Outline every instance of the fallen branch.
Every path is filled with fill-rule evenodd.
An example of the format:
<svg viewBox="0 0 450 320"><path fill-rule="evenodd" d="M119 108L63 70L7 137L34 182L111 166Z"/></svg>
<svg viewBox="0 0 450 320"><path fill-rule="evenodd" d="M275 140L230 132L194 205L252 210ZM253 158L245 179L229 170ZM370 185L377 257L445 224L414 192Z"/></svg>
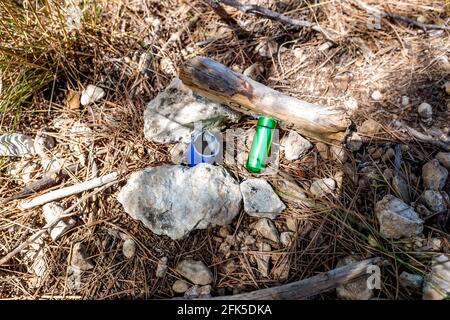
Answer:
<svg viewBox="0 0 450 320"><path fill-rule="evenodd" d="M89 180L79 184L75 185L52 191L37 197L31 200L24 201L19 204L18 207L23 210L31 208L37 206L63 198L92 189L103 186L103 185L118 181L119 174L116 171L107 175Z"/></svg>
<svg viewBox="0 0 450 320"><path fill-rule="evenodd" d="M434 145L447 151L450 151L450 144L444 142L436 139L429 135L424 134L408 126L400 121L396 120L393 125L397 127L397 128L402 129L406 131L412 136L420 141Z"/></svg>
<svg viewBox="0 0 450 320"><path fill-rule="evenodd" d="M440 25L430 24L425 24L413 19L394 13L386 12L370 5L361 0L354 0L357 6L371 14L374 15L385 18L389 18L401 21L411 25L413 25L422 29L425 31L431 29L450 30L450 27Z"/></svg>
<svg viewBox="0 0 450 320"><path fill-rule="evenodd" d="M9 198L5 199L5 201L8 201L25 197L29 195L49 188L56 185L61 182L65 178L66 178L77 170L78 166L79 165L75 164L59 170L50 171L45 173L42 178L27 185L20 191L15 194Z"/></svg>
<svg viewBox="0 0 450 320"><path fill-rule="evenodd" d="M107 188L116 182L111 182L104 185L99 189L95 190L84 196L80 198L77 202L67 209L58 217L50 223L46 224L42 229L36 232L32 235L29 238L0 259L0 266L6 263L21 251L23 250L35 241L46 232L55 226L62 220L68 217L71 217L77 213L70 213L85 200Z"/></svg>
<svg viewBox="0 0 450 320"><path fill-rule="evenodd" d="M335 43L337 42L336 37L337 33L335 31L324 28L317 24L302 20L294 19L266 8L257 5L249 4L241 4L240 2L233 0L219 0L217 1L235 8L244 13L249 13L283 23L292 25L303 28L310 28L315 31L322 33L327 39Z"/></svg>
<svg viewBox="0 0 450 320"><path fill-rule="evenodd" d="M184 64L180 69L180 78L184 84L199 94L216 101L227 104L235 110L252 115L258 115L265 114L295 126L297 130L307 136L328 141L343 141L347 130L351 123L346 110L335 106L325 106L308 103L274 90L239 73L233 71L214 60L204 57L195 57Z"/></svg>
<svg viewBox="0 0 450 320"><path fill-rule="evenodd" d="M252 292L228 296L223 296L211 298L213 300L293 300L304 299L333 289L342 284L348 283L361 277L370 274L369 267L376 265L381 266L386 264L386 261L378 257L357 262L334 269L309 278L279 286L265 289L257 290Z"/></svg>
<svg viewBox="0 0 450 320"><path fill-rule="evenodd" d="M227 11L215 0L205 0L206 2L213 10L229 27L235 31L238 35L249 36L249 33L241 28L235 19L229 15Z"/></svg>

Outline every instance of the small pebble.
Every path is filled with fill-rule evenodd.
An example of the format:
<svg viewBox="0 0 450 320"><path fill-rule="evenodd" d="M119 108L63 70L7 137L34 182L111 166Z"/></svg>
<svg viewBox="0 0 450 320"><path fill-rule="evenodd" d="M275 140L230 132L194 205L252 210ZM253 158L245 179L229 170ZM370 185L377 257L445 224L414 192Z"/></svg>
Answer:
<svg viewBox="0 0 450 320"><path fill-rule="evenodd" d="M348 138L346 144L348 149L352 151L357 151L362 147L363 141L361 137L355 132L353 132Z"/></svg>
<svg viewBox="0 0 450 320"><path fill-rule="evenodd" d="M376 101L380 101L383 97L383 95L380 91L376 90L372 93L371 98Z"/></svg>
<svg viewBox="0 0 450 320"><path fill-rule="evenodd" d="M90 104L101 99L105 96L105 91L101 88L90 84L83 90L81 96L80 101L81 105L85 106Z"/></svg>
<svg viewBox="0 0 450 320"><path fill-rule="evenodd" d="M167 266L168 260L168 258L166 257L162 257L158 263L156 271L156 277L159 278L163 278L166 274L168 270L168 264Z"/></svg>
<svg viewBox="0 0 450 320"><path fill-rule="evenodd" d="M189 289L189 285L186 281L182 280L176 280L172 286L172 288L175 292L180 294L185 292Z"/></svg>
<svg viewBox="0 0 450 320"><path fill-rule="evenodd" d="M410 104L410 100L408 96L402 96L401 101L402 106L406 107L407 106Z"/></svg>
<svg viewBox="0 0 450 320"><path fill-rule="evenodd" d="M124 241L122 250L123 254L127 259L131 259L134 255L136 250L136 244L134 240L130 238L129 238Z"/></svg>
<svg viewBox="0 0 450 320"><path fill-rule="evenodd" d="M432 108L430 104L424 102L418 106L418 112L419 116L423 119L429 119L431 118L433 113Z"/></svg>
<svg viewBox="0 0 450 320"><path fill-rule="evenodd" d="M290 246L294 238L293 233L291 232L282 232L280 235L280 242L286 247Z"/></svg>

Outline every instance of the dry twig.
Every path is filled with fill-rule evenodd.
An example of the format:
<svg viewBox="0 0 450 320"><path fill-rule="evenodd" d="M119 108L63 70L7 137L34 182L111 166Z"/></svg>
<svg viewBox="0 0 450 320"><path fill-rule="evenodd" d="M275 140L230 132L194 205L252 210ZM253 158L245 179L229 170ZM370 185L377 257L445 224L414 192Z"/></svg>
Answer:
<svg viewBox="0 0 450 320"><path fill-rule="evenodd" d="M317 275L309 278L279 286L255 291L247 293L228 296L222 296L214 299L237 300L270 300L291 299L289 300L303 299L328 291L337 287L338 285L350 282L366 274L369 267L375 265L382 265L386 263L383 259L378 257L364 260L340 267Z"/></svg>
<svg viewBox="0 0 450 320"><path fill-rule="evenodd" d="M244 13L250 13L262 17L277 21L283 23L303 28L310 28L315 31L322 33L328 40L337 43L337 33L333 30L328 29L324 28L317 24L302 20L292 18L263 7L257 5L249 4L241 4L240 2L233 0L217 0L222 3L233 7L239 10Z"/></svg>
<svg viewBox="0 0 450 320"><path fill-rule="evenodd" d="M421 133L415 129L408 126L400 121L396 120L394 124L397 127L406 131L412 136L417 139L423 142L429 143L443 149L447 151L450 151L450 144L444 142L436 139L429 135L428 135Z"/></svg>
<svg viewBox="0 0 450 320"><path fill-rule="evenodd" d="M79 184L64 188L52 191L37 197L31 200L24 201L19 204L19 208L23 210L29 209L36 206L42 205L46 203L60 199L75 194L79 193L95 188L103 186L103 185L118 181L119 175L117 172L113 172L104 176L92 179Z"/></svg>
<svg viewBox="0 0 450 320"><path fill-rule="evenodd" d="M396 13L392 13L386 12L370 5L361 0L354 0L357 6L371 14L384 18L392 18L392 19L404 22L408 24L413 25L422 29L425 31L431 29L450 30L450 27L439 25L422 23L416 20L400 15Z"/></svg>

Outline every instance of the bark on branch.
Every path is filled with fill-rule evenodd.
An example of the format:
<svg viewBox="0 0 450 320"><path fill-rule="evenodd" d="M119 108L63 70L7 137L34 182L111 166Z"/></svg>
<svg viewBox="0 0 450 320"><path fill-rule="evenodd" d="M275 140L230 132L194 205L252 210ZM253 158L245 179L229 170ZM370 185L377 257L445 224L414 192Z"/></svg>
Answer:
<svg viewBox="0 0 450 320"><path fill-rule="evenodd" d="M293 300L304 299L333 289L342 284L350 282L368 274L368 268L374 265L381 266L386 264L386 261L378 257L357 262L328 271L309 278L279 286L236 295L215 297L210 299L216 300Z"/></svg>
<svg viewBox="0 0 450 320"><path fill-rule="evenodd" d="M337 41L337 34L335 31L321 27L320 25L303 20L295 19L282 14L278 13L267 8L256 5L250 4L242 4L238 1L232 0L217 0L221 3L233 7L244 13L254 14L258 16L266 18L286 24L287 24L302 28L310 28L313 30L321 33L329 40L336 43Z"/></svg>
<svg viewBox="0 0 450 320"><path fill-rule="evenodd" d="M250 115L268 115L295 126L297 130L307 136L326 141L343 141L346 132L351 122L345 110L337 107L312 104L281 93L230 69L214 60L204 57L196 57L186 62L180 69L180 78L184 84L200 94L218 102L227 104L232 108Z"/></svg>

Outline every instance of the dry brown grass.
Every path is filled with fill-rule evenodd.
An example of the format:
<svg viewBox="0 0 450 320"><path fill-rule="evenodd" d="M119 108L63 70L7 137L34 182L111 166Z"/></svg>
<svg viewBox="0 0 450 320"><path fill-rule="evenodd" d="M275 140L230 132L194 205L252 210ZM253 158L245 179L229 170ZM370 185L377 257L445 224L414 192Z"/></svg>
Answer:
<svg viewBox="0 0 450 320"><path fill-rule="evenodd" d="M38 8L29 7L25 11L12 2L0 4L2 21L14 21L16 27L8 37L5 24L0 25L0 66L3 73L4 92L0 99L2 115L1 132L11 129L33 135L42 129L57 138L59 145L54 152L65 159L76 159L67 145L77 143L64 129L56 130L51 124L54 119L63 117L72 121L81 120L92 129L92 143L80 143L80 150L96 163L99 175L118 170L129 172L169 162L168 147L144 140L142 113L146 103L169 83L182 62L192 56L206 55L240 71L257 62L265 66L261 81L272 87L311 102L343 105L351 99L357 99L359 107L354 119L357 125L367 118L374 118L383 124L384 130L377 138L366 142L362 151L349 157L355 168L371 160L367 149L401 143L409 147L410 159L406 159L403 168L408 176L419 175L421 164L433 156L437 149L410 139L392 128L392 119L401 119L415 127L420 127L413 109L424 100L436 107L435 125L444 129L449 119L448 98L440 87L449 76L450 68L442 57L450 58L449 32L424 32L395 21L382 19L382 30L368 30L367 15L350 1L254 1L295 17L305 17L339 33L339 43L322 52L317 49L327 41L311 30L297 30L270 20L243 14L231 8L226 9L252 37L238 38L203 1L173 1L129 0L68 1L86 8L80 30L69 32L64 23L64 1L47 0ZM46 257L50 272L37 283L21 254L0 267L0 298L62 299L168 298L174 295L170 286L179 277L171 268L165 279L156 279L155 272L157 260L166 255L172 268L182 258L189 256L202 260L215 272L214 292L224 289L229 295L235 287L245 291L277 285L279 281L271 274L269 278L262 278L250 260L256 248L244 251L235 248L230 258L223 257L216 240L218 228L192 232L187 239L178 242L156 235L126 214L115 198L123 183L97 193L77 208L76 227L54 243L47 237ZM379 297L405 299L420 297L420 292L410 292L399 285L398 276L402 269L426 274L433 251L417 252L401 241L392 242L381 237L373 210L374 203L390 190L379 168L380 182L365 189L345 177L341 195L323 200L310 208L288 201L286 211L275 221L280 230L285 228L285 217L298 218L299 231L293 244L287 249L273 243L271 256L287 256L291 267L288 282L302 279L333 268L339 258L352 253L364 257L381 255L389 259L391 265L383 270L383 288L377 293ZM24 211L17 209L18 200L0 204L0 256L6 254L45 224L40 208ZM290 162L282 158L280 168L307 189L312 178L337 175L343 169L335 160L323 160L315 148L301 161ZM412 18L422 15L437 24L444 24L450 9L437 0L370 2ZM95 268L83 274L81 288L72 292L67 285L68 259L73 243L83 241L95 263ZM90 82L99 85L108 93L102 103L96 107L70 111L64 106L67 89L79 91ZM17 160L2 159L0 163L0 183L1 199L16 193L23 185L20 180L5 173ZM111 229L120 230L137 240L138 248L135 258L128 260L122 256L120 242L109 235ZM255 52L256 45L266 40L276 40L280 49L272 59L263 58ZM438 237L444 241L443 252L450 251L448 230L430 225L426 230L427 238ZM93 167L87 165L55 189L83 181L93 174ZM242 213L231 226L232 234L247 230L253 219ZM239 262L239 269L231 274L223 274L221 266L232 257ZM139 56L147 52L153 56L147 72L138 71ZM227 166L239 181L250 175L242 167ZM372 101L370 94L374 89L383 92L383 101ZM411 105L404 109L399 101L402 95L410 96ZM237 127L252 128L254 120L244 119ZM64 206L72 205L80 196L63 199ZM18 98L10 98L22 86L26 89ZM369 234L376 240L378 246L368 245ZM171 35L180 30L180 38L170 42ZM420 195L420 187L414 186L414 200ZM160 32L156 26L151 18L160 18ZM335 294L329 293L318 298L333 298ZM105 249L105 240L113 243ZM198 21L189 23L196 16Z"/></svg>

